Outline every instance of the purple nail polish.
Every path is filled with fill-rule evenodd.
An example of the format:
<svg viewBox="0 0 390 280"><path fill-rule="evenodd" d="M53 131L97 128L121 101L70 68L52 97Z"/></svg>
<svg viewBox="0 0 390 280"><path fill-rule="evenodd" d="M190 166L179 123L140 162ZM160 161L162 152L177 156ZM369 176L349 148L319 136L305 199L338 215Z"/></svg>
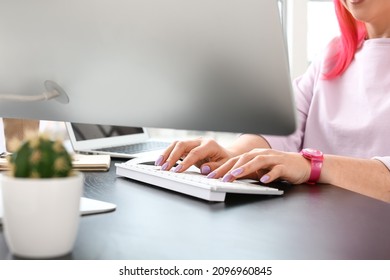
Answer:
<svg viewBox="0 0 390 280"><path fill-rule="evenodd" d="M211 169L210 167L206 165L207 166L202 166L201 169L201 173L204 175L206 175L210 173Z"/></svg>
<svg viewBox="0 0 390 280"><path fill-rule="evenodd" d="M155 162L155 165L158 166L160 166L161 165L164 158L161 154Z"/></svg>
<svg viewBox="0 0 390 280"><path fill-rule="evenodd" d="M209 173L207 176L207 178L212 179L216 176L216 172L212 171L214 172Z"/></svg>
<svg viewBox="0 0 390 280"><path fill-rule="evenodd" d="M230 173L228 174L227 174L223 177L222 181L225 182L230 182L233 177Z"/></svg>
<svg viewBox="0 0 390 280"><path fill-rule="evenodd" d="M180 164L178 165L174 168L173 172L178 172L184 167Z"/></svg>
<svg viewBox="0 0 390 280"><path fill-rule="evenodd" d="M231 172L231 176L232 175L235 177L239 176L243 171L243 168L238 168L234 170Z"/></svg>
<svg viewBox="0 0 390 280"><path fill-rule="evenodd" d="M260 180L262 183L267 183L270 178L268 175L265 175L261 177Z"/></svg>
<svg viewBox="0 0 390 280"><path fill-rule="evenodd" d="M169 163L167 162L165 163L161 166L161 170L165 171L166 170L167 170Z"/></svg>

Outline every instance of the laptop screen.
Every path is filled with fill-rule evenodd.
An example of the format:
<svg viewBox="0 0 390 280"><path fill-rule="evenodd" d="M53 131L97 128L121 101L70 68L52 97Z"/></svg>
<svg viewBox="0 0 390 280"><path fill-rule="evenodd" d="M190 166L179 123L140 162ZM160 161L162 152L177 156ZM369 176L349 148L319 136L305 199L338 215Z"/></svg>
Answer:
<svg viewBox="0 0 390 280"><path fill-rule="evenodd" d="M100 125L90 124L72 123L71 125L75 137L77 141L91 140L96 139L114 137L128 135L136 134L140 134L144 133L143 127L128 127L122 126Z"/></svg>

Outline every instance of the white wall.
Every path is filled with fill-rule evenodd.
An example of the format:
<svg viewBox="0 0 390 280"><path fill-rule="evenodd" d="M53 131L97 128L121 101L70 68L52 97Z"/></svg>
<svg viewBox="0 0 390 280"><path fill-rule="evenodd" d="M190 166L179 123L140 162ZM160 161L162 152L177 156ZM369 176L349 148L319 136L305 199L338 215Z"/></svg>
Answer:
<svg viewBox="0 0 390 280"><path fill-rule="evenodd" d="M287 37L291 74L292 78L295 78L300 75L304 73L308 65L307 54L307 24L308 20L307 13L307 0L286 0L287 8Z"/></svg>

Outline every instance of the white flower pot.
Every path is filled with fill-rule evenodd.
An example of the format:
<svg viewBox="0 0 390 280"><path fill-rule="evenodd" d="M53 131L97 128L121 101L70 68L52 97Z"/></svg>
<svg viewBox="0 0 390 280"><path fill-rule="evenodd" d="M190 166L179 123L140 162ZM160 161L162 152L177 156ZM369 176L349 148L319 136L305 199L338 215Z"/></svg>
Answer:
<svg viewBox="0 0 390 280"><path fill-rule="evenodd" d="M76 239L80 217L79 209L83 186L83 173L77 173L73 176L62 178L38 179L15 178L1 173L1 183L3 202L3 224L6 242L12 254L23 257L30 258L51 258L61 256L70 253L72 250Z"/></svg>

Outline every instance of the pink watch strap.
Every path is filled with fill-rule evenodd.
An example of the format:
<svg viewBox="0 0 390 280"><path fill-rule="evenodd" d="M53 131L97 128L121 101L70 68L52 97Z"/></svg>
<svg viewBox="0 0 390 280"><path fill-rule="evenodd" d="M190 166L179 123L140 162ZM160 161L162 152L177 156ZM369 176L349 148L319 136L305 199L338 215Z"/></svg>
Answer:
<svg viewBox="0 0 390 280"><path fill-rule="evenodd" d="M320 178L323 161L321 160L311 159L311 171L310 176L308 182L308 183L313 184L315 184L319 179Z"/></svg>

